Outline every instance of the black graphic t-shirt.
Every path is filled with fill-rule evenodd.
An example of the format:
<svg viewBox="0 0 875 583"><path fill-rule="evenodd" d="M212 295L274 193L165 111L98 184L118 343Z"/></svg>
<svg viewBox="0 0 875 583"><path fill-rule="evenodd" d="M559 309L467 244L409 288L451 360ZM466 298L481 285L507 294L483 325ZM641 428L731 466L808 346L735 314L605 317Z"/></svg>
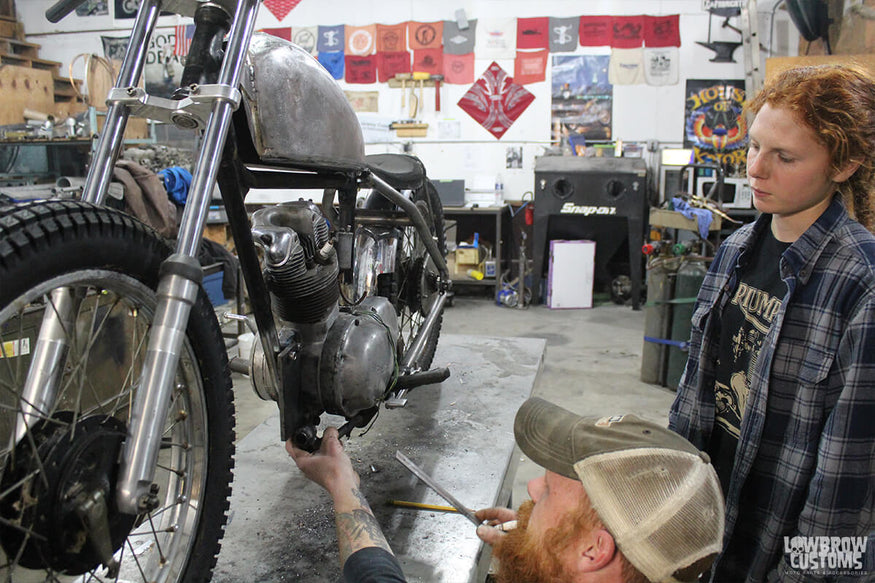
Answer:
<svg viewBox="0 0 875 583"><path fill-rule="evenodd" d="M708 449L725 494L728 490L742 421L750 388L751 373L755 369L762 344L780 307L787 288L780 276L780 256L791 244L780 243L768 229L750 252L750 261L741 271L738 285L722 316L717 368L715 383L715 400L716 404L715 423Z"/></svg>

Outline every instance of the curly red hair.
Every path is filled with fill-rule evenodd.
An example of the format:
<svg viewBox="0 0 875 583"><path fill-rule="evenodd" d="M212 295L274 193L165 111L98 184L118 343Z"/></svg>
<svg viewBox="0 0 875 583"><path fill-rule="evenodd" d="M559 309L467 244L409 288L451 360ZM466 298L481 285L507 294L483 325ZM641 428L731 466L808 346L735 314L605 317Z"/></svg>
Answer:
<svg viewBox="0 0 875 583"><path fill-rule="evenodd" d="M776 76L751 100L745 106L745 111L754 115L767 103L773 107L785 108L795 112L799 119L813 130L830 155L832 172L837 173L852 163L859 163L859 168L847 181L836 184L852 216L871 231L875 225L875 209L873 205L873 182L875 178L875 78L860 66L849 64L799 67L786 70Z"/></svg>

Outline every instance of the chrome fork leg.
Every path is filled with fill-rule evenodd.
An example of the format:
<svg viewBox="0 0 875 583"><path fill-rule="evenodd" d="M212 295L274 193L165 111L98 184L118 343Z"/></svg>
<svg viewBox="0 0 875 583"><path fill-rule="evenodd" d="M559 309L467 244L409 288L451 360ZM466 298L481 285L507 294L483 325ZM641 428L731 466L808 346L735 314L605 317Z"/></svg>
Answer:
<svg viewBox="0 0 875 583"><path fill-rule="evenodd" d="M69 340L75 325L75 316L81 302L68 287L63 287L52 290L48 298L33 356L26 380L21 393L14 435L10 448L19 442L33 424L50 415L58 395L62 367L69 349Z"/></svg>
<svg viewBox="0 0 875 583"><path fill-rule="evenodd" d="M180 226L176 253L164 263L158 293L158 305L126 441L124 446L116 492L116 499L119 510L125 513L138 514L151 510L157 502L152 486L166 411L169 404L190 310L196 299L202 271L196 259L225 141L231 121L231 115L238 104L227 99L218 99L214 103L203 137L187 202ZM234 88L238 87L246 52L254 25L259 0L242 0L238 3L218 83Z"/></svg>

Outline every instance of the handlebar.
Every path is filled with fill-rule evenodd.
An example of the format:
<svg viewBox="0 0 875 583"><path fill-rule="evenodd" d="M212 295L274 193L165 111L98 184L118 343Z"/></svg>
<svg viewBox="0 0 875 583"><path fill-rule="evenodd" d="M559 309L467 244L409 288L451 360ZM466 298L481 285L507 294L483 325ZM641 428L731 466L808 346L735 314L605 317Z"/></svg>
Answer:
<svg viewBox="0 0 875 583"><path fill-rule="evenodd" d="M77 7L85 2L85 0L59 0L47 10L45 14L48 20L53 23L57 23L77 8Z"/></svg>

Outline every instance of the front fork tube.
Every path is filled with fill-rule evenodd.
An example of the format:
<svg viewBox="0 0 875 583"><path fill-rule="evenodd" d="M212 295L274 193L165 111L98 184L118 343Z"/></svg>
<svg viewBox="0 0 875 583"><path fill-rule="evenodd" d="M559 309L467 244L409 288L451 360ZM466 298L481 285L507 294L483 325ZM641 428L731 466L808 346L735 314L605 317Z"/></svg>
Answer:
<svg viewBox="0 0 875 583"><path fill-rule="evenodd" d="M69 342L74 333L75 319L81 300L69 287L55 288L48 298L32 360L21 396L12 447L24 437L30 427L39 420L50 416L60 390L62 367L69 349Z"/></svg>
<svg viewBox="0 0 875 583"><path fill-rule="evenodd" d="M121 513L139 514L149 510L155 503L152 483L161 441L163 424L170 399L190 311L196 300L202 272L196 259L225 141L231 122L231 115L238 104L228 99L216 99L206 126L178 236L177 251L163 266L158 291L158 306L126 441L124 445L116 491L117 506ZM237 7L218 81L222 86L238 87L253 27L259 0L240 0Z"/></svg>
<svg viewBox="0 0 875 583"><path fill-rule="evenodd" d="M127 514L139 514L152 509L155 492L150 492L156 462L164 429L165 417L173 390L180 351L184 341L189 314L197 296L199 284L183 274L172 273L161 278L157 293L158 307L151 334L134 406L131 411L130 424L121 462L120 476L116 488L116 497L119 510ZM193 265L176 255L177 266L188 265L191 270L200 269L200 265Z"/></svg>
<svg viewBox="0 0 875 583"><path fill-rule="evenodd" d="M86 180L82 196L83 201L101 205L105 199L115 162L121 151L124 133L130 110L125 104L113 103L108 109L105 124L99 139ZM137 16L129 43L129 47L116 82L116 87L131 88L136 86L142 74L147 54L148 42L155 27L160 9L161 0L143 0Z"/></svg>

